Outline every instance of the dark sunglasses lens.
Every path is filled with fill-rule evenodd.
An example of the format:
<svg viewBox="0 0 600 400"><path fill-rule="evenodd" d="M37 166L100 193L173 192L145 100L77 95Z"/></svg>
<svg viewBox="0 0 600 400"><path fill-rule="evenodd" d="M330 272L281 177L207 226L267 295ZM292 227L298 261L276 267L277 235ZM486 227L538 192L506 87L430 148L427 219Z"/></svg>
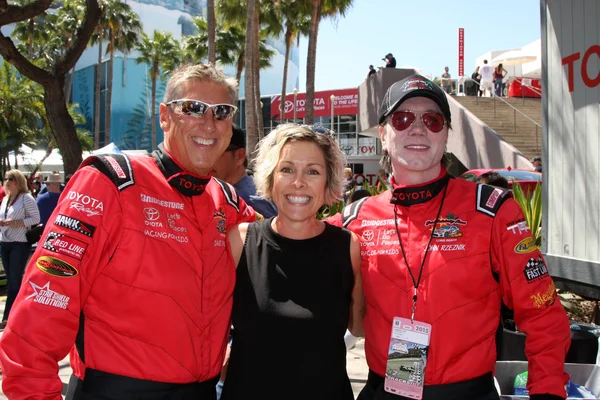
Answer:
<svg viewBox="0 0 600 400"><path fill-rule="evenodd" d="M234 107L230 106L232 105L228 105L222 104L224 105L217 105L213 107L215 118L215 119L220 120L225 120L230 119L233 115L234 111Z"/></svg>
<svg viewBox="0 0 600 400"><path fill-rule="evenodd" d="M444 119L442 115L437 113L424 113L422 119L423 117L423 122L427 128L431 131L436 133L441 131L444 126Z"/></svg>
<svg viewBox="0 0 600 400"><path fill-rule="evenodd" d="M198 101L182 101L181 104L181 112L187 115L203 116L208 109L207 105Z"/></svg>
<svg viewBox="0 0 600 400"><path fill-rule="evenodd" d="M416 117L412 112L396 112L392 117L392 125L395 129L400 131L408 128L414 121Z"/></svg>

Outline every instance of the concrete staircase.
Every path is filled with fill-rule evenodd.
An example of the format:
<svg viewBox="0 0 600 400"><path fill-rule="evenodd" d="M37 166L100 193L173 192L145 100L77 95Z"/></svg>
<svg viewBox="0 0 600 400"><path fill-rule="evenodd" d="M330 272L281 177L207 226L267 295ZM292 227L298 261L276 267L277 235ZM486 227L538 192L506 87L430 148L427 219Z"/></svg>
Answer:
<svg viewBox="0 0 600 400"><path fill-rule="evenodd" d="M467 96L451 96L504 139L515 147L530 159L534 156L541 155L542 147L542 129L499 99L494 98ZM527 98L502 98L508 103L540 125L542 121L542 110L541 99Z"/></svg>

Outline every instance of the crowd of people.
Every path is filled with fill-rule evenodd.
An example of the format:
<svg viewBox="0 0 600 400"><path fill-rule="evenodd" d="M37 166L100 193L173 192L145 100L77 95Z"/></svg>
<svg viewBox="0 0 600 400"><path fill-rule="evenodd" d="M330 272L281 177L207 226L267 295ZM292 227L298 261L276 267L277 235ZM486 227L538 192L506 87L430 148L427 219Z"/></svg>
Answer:
<svg viewBox="0 0 600 400"><path fill-rule="evenodd" d="M452 178L446 171L445 147L452 130L450 109L444 90L423 76L413 75L391 85L383 99L379 117L379 134L384 152L379 180L381 194L352 198L358 191L339 145L328 130L309 125L281 124L260 142L253 177L246 174L245 134L231 123L236 111L237 82L209 64L182 66L169 77L159 114L165 140L151 155L131 157L117 153L87 158L64 189L47 221L40 242L27 267L0 342L3 393L9 398L60 399L63 388L56 364L69 353L73 371L66 399L215 399L217 383L224 379L221 399L354 399L346 370L345 333L364 337L369 373L358 400L421 398L425 400L499 399L493 381L495 338L502 303L513 309L519 329L527 335L526 352L529 356L529 394L533 400L565 399L564 359L570 343L569 322L538 248L515 253L516 245L530 239L521 210L506 189ZM19 172L8 171L4 187L8 195L1 204L2 257L24 240L26 227L36 224L41 216ZM344 198L349 202L343 212L323 221L316 219L318 209Z"/></svg>

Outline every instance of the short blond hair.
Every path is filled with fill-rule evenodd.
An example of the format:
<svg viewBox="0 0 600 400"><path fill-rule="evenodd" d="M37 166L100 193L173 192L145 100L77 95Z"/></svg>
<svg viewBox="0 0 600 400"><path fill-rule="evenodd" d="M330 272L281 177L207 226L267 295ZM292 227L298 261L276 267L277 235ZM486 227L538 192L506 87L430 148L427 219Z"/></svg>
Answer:
<svg viewBox="0 0 600 400"><path fill-rule="evenodd" d="M28 187L27 180L25 176L20 170L16 169L11 169L4 174L8 178L13 178L17 184L18 192L19 193L28 193L30 192ZM5 179L4 184L6 184L6 180Z"/></svg>
<svg viewBox="0 0 600 400"><path fill-rule="evenodd" d="M333 137L328 134L315 132L309 125L281 124L258 143L258 152L254 177L258 194L272 200L273 176L283 147L289 142L302 141L315 143L323 152L325 157L326 181L324 204L332 204L340 199L344 183L343 171L346 164L346 157Z"/></svg>
<svg viewBox="0 0 600 400"><path fill-rule="evenodd" d="M207 64L189 64L183 65L173 71L167 83L163 102L166 103L170 101L179 99L183 94L183 84L191 81L196 82L206 82L218 84L223 86L228 90L230 98L232 104L237 101L238 83L235 78L226 76L221 70L209 63Z"/></svg>

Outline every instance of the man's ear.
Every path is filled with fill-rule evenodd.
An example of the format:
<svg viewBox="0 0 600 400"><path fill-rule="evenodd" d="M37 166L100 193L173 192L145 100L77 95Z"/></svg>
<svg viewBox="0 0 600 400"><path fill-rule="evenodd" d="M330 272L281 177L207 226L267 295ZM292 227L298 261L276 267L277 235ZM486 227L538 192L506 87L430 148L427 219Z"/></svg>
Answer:
<svg viewBox="0 0 600 400"><path fill-rule="evenodd" d="M386 141L386 134L385 125L379 125L379 133L380 139L382 143L382 148L386 150L387 150Z"/></svg>
<svg viewBox="0 0 600 400"><path fill-rule="evenodd" d="M239 148L234 152L236 165L241 166L239 165L243 165L246 158L246 150L243 148Z"/></svg>
<svg viewBox="0 0 600 400"><path fill-rule="evenodd" d="M169 108L166 104L162 103L161 103L159 107L159 118L160 126L163 131L167 131L170 129L171 119L169 115Z"/></svg>

